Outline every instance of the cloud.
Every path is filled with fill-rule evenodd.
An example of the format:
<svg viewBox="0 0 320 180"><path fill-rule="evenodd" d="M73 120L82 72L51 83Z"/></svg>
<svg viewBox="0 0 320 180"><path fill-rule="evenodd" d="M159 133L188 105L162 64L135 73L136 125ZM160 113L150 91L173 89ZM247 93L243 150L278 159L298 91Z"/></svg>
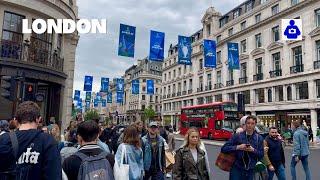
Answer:
<svg viewBox="0 0 320 180"><path fill-rule="evenodd" d="M94 85L93 90L98 91L100 87L100 77L108 77L111 79L123 75L125 70L135 63L136 65L136 60L148 56L149 46L149 32L151 29L161 31L166 33L165 46L166 52L170 44L177 43L177 35L191 35L202 28L201 19L208 7L212 6L223 14L229 11L242 2L244 0L152 0L85 0L78 0L79 16L81 18L93 19L94 18L106 18L108 21L108 30L107 34L82 34L80 38L76 54L76 60L74 82L74 89L83 90L83 80L85 75L90 75L94 76ZM119 25L121 23L136 26L136 34L135 59L117 56Z"/></svg>

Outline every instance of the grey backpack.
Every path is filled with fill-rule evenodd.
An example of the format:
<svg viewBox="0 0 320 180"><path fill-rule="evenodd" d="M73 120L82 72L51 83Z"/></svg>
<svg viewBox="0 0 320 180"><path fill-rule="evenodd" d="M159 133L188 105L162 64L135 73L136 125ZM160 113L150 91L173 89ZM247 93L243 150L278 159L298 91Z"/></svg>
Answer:
<svg viewBox="0 0 320 180"><path fill-rule="evenodd" d="M110 164L106 157L109 153L103 152L98 155L94 156L88 156L78 151L74 154L82 160L78 173L78 180L114 180L113 172Z"/></svg>

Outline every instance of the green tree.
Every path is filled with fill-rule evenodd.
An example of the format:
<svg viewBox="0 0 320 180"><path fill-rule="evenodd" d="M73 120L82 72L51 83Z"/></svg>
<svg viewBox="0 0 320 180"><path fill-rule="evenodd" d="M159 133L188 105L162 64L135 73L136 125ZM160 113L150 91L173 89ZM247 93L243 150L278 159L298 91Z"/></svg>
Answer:
<svg viewBox="0 0 320 180"><path fill-rule="evenodd" d="M151 117L152 119L156 114L157 113L153 110L151 106L150 106L144 110L144 117L146 118L143 118L149 121Z"/></svg>
<svg viewBox="0 0 320 180"><path fill-rule="evenodd" d="M98 112L96 111L98 110L93 109L91 110L90 110L86 112L84 117L86 121L89 120L99 119L99 117L100 117Z"/></svg>

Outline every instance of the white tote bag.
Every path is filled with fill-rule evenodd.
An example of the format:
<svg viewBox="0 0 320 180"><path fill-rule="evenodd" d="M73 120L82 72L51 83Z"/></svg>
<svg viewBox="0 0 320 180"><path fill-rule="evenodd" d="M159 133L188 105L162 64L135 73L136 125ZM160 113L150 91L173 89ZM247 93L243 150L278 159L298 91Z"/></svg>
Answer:
<svg viewBox="0 0 320 180"><path fill-rule="evenodd" d="M114 169L114 176L115 180L129 180L129 164L124 164L124 159L128 159L125 157L127 156L126 153L126 149L125 145L121 146L123 147L121 155L120 163L119 165L117 160L115 160Z"/></svg>

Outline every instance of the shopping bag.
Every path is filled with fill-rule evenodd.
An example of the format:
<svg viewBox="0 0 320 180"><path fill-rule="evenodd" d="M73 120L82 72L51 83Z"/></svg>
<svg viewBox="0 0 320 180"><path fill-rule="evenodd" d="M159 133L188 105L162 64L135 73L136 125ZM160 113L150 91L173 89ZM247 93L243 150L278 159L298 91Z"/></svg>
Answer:
<svg viewBox="0 0 320 180"><path fill-rule="evenodd" d="M216 160L215 165L221 169L221 170L229 172L231 169L233 165L236 158L234 153L224 153L220 152Z"/></svg>
<svg viewBox="0 0 320 180"><path fill-rule="evenodd" d="M120 165L117 160L115 160L114 169L114 176L115 180L129 180L129 166L128 164L124 164L127 154L126 156L126 148L127 147L123 146L122 145L123 149L121 154Z"/></svg>
<svg viewBox="0 0 320 180"><path fill-rule="evenodd" d="M175 163L175 160L172 152L166 151L165 150L166 162L166 166L167 168L171 165Z"/></svg>

